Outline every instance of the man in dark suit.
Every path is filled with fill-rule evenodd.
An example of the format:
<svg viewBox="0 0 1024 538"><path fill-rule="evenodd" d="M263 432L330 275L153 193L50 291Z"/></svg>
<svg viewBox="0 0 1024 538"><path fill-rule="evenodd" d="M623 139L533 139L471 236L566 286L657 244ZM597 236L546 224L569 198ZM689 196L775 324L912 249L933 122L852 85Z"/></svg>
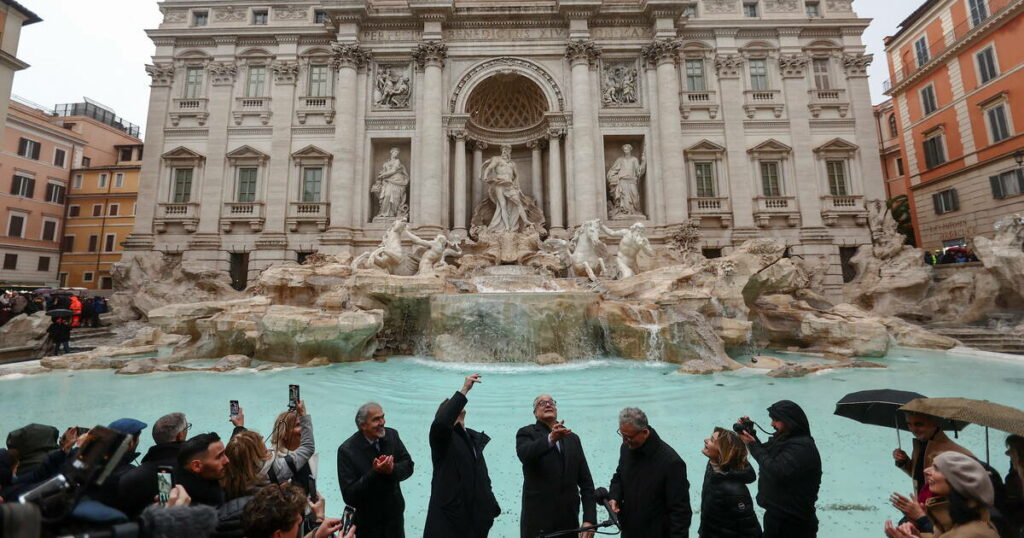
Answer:
<svg viewBox="0 0 1024 538"><path fill-rule="evenodd" d="M429 437L433 467L431 493L423 538L486 538L495 518L500 514L500 508L493 494L483 451L490 438L483 433L465 428L465 415L466 395L476 383L481 382L479 373L466 377L463 388L441 404L431 425Z"/></svg>
<svg viewBox="0 0 1024 538"><path fill-rule="evenodd" d="M582 500L584 526L589 526L596 522L596 505L593 482L589 468L579 437L564 426L564 421L558 422L557 402L550 396L545 394L534 399L534 413L537 423L519 429L516 438L517 455L523 464L524 483L523 488L523 505L520 525L522 538L536 538L541 531L548 532L567 530L580 527L579 514ZM588 538L594 534L588 531L583 537Z"/></svg>
<svg viewBox="0 0 1024 538"><path fill-rule="evenodd" d="M378 403L369 402L358 409L355 419L358 430L338 448L337 458L338 480L345 502L356 509L354 522L361 538L404 538L404 499L399 484L413 474L414 463L395 429L385 427L384 411Z"/></svg>

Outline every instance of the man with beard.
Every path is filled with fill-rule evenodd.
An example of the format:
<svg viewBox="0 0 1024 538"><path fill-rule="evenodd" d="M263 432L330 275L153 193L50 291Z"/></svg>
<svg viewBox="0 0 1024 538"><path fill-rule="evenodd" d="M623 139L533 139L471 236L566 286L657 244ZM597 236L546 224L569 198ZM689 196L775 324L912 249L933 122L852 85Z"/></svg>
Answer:
<svg viewBox="0 0 1024 538"><path fill-rule="evenodd" d="M610 504L612 511L618 514L623 538L687 538L692 517L685 464L676 451L667 444L650 425L644 412L636 408L625 408L619 414L619 434L623 441L620 451L619 463L610 485Z"/></svg>
<svg viewBox="0 0 1024 538"><path fill-rule="evenodd" d="M430 498L423 538L486 538L495 518L500 514L500 508L493 494L483 451L490 439L486 434L465 427L467 394L475 384L482 382L479 373L466 377L462 389L441 403L430 429L429 438L433 467Z"/></svg>
<svg viewBox="0 0 1024 538"><path fill-rule="evenodd" d="M385 427L385 416L382 407L373 401L360 407L354 419L359 430L338 447L337 462L339 484L346 504L356 508L354 523L359 529L359 538L404 538L404 511L405 505L400 483L412 476L414 463L396 431Z"/></svg>
<svg viewBox="0 0 1024 538"><path fill-rule="evenodd" d="M516 438L517 454L523 465L524 482L523 489L523 505L520 525L522 538L534 538L542 531L549 532L579 528L579 514L582 500L584 528L596 522L596 507L593 482L589 468L579 437L564 426L564 421L558 422L557 402L549 395L543 394L535 398L533 406L536 423L519 429ZM593 537L593 532L583 533L582 538Z"/></svg>

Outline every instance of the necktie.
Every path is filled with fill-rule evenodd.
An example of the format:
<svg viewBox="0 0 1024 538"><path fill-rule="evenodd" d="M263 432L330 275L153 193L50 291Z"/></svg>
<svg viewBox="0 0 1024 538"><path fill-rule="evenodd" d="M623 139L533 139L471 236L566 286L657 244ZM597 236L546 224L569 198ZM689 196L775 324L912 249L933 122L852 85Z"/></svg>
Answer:
<svg viewBox="0 0 1024 538"><path fill-rule="evenodd" d="M378 440L375 440L373 444L374 448L378 454L381 454L382 450L381 449L379 438Z"/></svg>

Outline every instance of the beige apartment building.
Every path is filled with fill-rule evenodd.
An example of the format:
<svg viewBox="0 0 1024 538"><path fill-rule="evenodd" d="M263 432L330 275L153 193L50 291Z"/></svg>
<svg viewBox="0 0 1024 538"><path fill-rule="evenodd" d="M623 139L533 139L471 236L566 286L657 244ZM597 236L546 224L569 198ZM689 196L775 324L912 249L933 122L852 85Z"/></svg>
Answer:
<svg viewBox="0 0 1024 538"><path fill-rule="evenodd" d="M23 26L41 22L41 18L16 1L12 0L0 0L0 119L6 118L13 84L13 78L15 73L28 67L28 64L17 57L21 31ZM0 130L0 137L4 136L1 128Z"/></svg>

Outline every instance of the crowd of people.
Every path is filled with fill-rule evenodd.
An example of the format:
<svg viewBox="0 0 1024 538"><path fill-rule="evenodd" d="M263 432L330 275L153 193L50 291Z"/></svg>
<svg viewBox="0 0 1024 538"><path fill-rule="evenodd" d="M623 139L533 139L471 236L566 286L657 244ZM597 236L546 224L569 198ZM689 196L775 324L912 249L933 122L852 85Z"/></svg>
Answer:
<svg viewBox="0 0 1024 538"><path fill-rule="evenodd" d="M109 523L154 517L154 511L201 507L215 514L207 530L190 532L190 537L327 538L340 531L348 538L401 538L405 536L405 503L401 483L414 474L415 465L397 430L386 426L385 410L379 403L367 402L354 413L355 432L337 448L337 479L352 524L327 516L325 501L315 488L318 464L312 417L299 399L275 419L268 438L246 427L243 408L229 416L234 429L227 440L212 432L194 434L184 413L161 416L149 429L155 443L136 465L138 441L148 425L131 417L115 420L108 428L130 438L128 450L103 484L87 489L75 515ZM617 526L624 538L690 537L693 514L685 461L659 434L641 408L627 407L618 414L619 462L607 489L595 485L580 437L564 425L553 397L544 393L533 400L534 422L519 429L514 440L524 476L519 518L521 538L565 536L592 538L602 527ZM704 442L705 467L696 535L702 538L801 538L818 536L817 502L823 465L806 415L798 404L784 399L767 408L772 430L762 441L749 417L740 417L731 428L715 427ZM914 489L910 497L894 493L889 502L905 516L863 533L894 538L1021 538L1024 516L1021 486L1024 475L1024 438L1013 435L1006 440L1011 466L1007 479L945 435L937 418L910 413L906 419L915 441L911 455L898 449L891 455L896 466L908 474ZM432 476L423 538L486 538L502 510L493 492L484 452L491 438L467 426L468 394L483 380L479 374L466 377L461 388L440 404L428 431ZM61 434L52 426L32 424L8 434L7 451L0 451L0 501L13 501L62 470L95 435L75 426ZM174 485L166 499L161 498L157 474L171 471ZM758 519L748 487L755 482L763 519Z"/></svg>
<svg viewBox="0 0 1024 538"><path fill-rule="evenodd" d="M953 264L960 263L979 262L977 255L973 251L960 247L951 247L944 249L937 249L934 251L924 251L924 259L925 263L932 265Z"/></svg>
<svg viewBox="0 0 1024 538"><path fill-rule="evenodd" d="M68 310L69 323L73 327L97 327L101 325L100 315L109 312L109 308L106 298L98 295L89 297L80 297L69 289L42 289L33 291L26 291L6 290L0 293L0 326L4 325L12 319L21 315L26 315L30 316L41 311L50 312L54 310Z"/></svg>

